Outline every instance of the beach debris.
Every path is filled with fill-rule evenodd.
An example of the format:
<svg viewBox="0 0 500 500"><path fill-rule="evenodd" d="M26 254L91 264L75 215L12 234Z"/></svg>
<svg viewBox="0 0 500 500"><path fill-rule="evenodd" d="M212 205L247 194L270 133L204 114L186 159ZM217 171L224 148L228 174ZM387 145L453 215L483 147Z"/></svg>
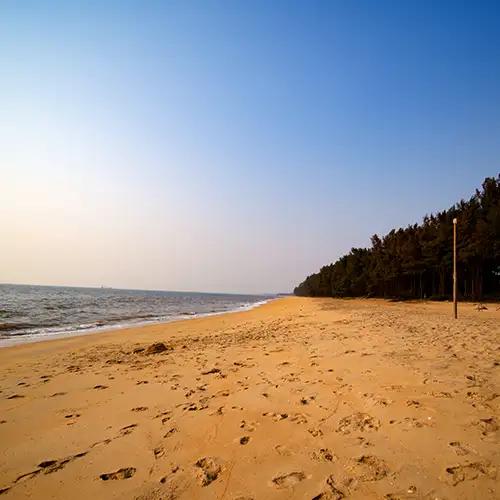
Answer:
<svg viewBox="0 0 500 500"><path fill-rule="evenodd" d="M100 479L105 481L110 480L117 480L128 479L132 477L136 472L136 468L132 467L128 467L126 468L122 468L114 472L101 474Z"/></svg>
<svg viewBox="0 0 500 500"><path fill-rule="evenodd" d="M204 375L220 373L222 371L218 368L215 368L215 367L208 370L202 371L201 374Z"/></svg>
<svg viewBox="0 0 500 500"><path fill-rule="evenodd" d="M168 346L161 342L156 342L158 343L154 343L149 346L144 350L144 354L149 355L153 354L157 354L173 349L169 346Z"/></svg>

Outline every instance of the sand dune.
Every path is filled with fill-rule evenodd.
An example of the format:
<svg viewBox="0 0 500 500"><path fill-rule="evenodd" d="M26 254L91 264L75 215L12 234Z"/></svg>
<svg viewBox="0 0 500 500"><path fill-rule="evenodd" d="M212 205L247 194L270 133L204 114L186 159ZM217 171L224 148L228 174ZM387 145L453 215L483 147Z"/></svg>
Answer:
<svg viewBox="0 0 500 500"><path fill-rule="evenodd" d="M479 312L470 305L461 305L459 321L452 320L450 304L392 303L382 301L285 298L247 312L0 349L0 492L4 498L117 498L158 499L181 498L256 499L427 498L498 499L500 455L497 436L500 423L499 353L500 313L494 306Z"/></svg>

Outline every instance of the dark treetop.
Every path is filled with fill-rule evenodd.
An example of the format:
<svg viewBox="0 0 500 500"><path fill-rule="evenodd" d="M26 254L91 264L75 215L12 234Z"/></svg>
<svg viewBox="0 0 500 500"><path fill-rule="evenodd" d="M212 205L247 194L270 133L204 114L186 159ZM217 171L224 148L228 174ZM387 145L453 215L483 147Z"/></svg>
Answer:
<svg viewBox="0 0 500 500"><path fill-rule="evenodd" d="M367 296L380 297L448 299L452 292L453 218L457 218L457 259L458 293L461 298L476 300L484 298L500 298L500 174L495 178L486 178L482 186L468 201L461 201L445 211L424 217L422 224L409 226L404 229L392 230L382 238L377 235L371 237L372 248L355 248L332 264L322 267L318 273L310 275L294 290L295 295L345 297Z"/></svg>

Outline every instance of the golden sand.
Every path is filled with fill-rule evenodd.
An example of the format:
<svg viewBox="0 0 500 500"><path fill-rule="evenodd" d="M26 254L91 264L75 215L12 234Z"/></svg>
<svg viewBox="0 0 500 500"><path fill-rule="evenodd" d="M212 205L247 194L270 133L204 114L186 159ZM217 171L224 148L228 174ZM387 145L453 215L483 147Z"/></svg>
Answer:
<svg viewBox="0 0 500 500"><path fill-rule="evenodd" d="M493 306L479 312L470 305L461 305L459 321L452 320L450 304L392 303L376 300L345 300L285 298L247 312L137 328L0 349L0 490L3 498L112 499L216 498L220 499L461 498L493 499L499 497L500 449L498 445L500 312ZM158 353L148 347L162 341L168 349Z"/></svg>

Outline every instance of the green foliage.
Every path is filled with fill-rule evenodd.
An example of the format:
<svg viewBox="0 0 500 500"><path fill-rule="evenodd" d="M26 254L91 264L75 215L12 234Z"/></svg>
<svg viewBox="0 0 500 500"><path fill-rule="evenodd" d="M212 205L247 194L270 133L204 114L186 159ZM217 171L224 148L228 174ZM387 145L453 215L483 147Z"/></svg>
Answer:
<svg viewBox="0 0 500 500"><path fill-rule="evenodd" d="M486 296L491 298L500 297L500 175L495 178L486 178L482 186L468 201L461 201L446 211L424 217L422 224L391 231L382 238L375 234L371 239L371 249L355 248L332 264L325 266L317 273L310 276L293 290L296 295L311 296L351 297L362 296L408 299L419 298L447 299L452 294L453 218L458 218L457 235L457 268L459 295L463 298L477 300Z"/></svg>

